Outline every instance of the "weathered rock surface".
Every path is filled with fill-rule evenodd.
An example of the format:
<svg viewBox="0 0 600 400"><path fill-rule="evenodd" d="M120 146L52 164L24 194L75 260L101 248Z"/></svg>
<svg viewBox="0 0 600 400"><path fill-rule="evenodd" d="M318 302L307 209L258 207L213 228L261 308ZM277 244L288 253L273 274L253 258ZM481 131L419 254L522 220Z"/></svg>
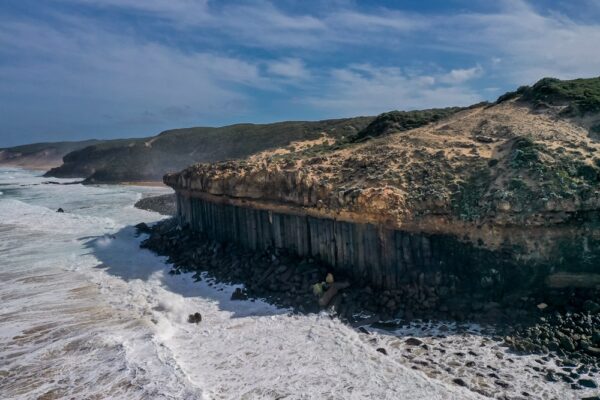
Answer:
<svg viewBox="0 0 600 400"><path fill-rule="evenodd" d="M592 131L599 117L596 109L570 94L546 98L537 93L551 90L543 84L492 105L475 106L425 126L358 143L351 141L313 141L272 152L265 152L242 161L195 165L177 174L167 174L163 180L177 191L178 211L182 222L219 240L233 240L253 249L284 247L300 255L318 258L356 280L366 280L375 287L394 289L413 285L417 301L433 298L435 306L445 306L440 300L457 293L478 293L483 297L473 302L473 307L533 288L549 290L579 287L592 293L600 282L600 154L600 144ZM577 115L563 111L570 104L586 104ZM540 98L548 100L549 107L540 107ZM561 301L547 301L550 307Z"/></svg>

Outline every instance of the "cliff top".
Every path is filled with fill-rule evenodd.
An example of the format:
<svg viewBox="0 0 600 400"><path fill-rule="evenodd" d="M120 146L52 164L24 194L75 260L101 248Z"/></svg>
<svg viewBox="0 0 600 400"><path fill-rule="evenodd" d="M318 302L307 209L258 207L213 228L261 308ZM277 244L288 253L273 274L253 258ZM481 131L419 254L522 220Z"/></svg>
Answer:
<svg viewBox="0 0 600 400"><path fill-rule="evenodd" d="M353 214L357 218L382 221L395 225L438 224L441 220L467 224L546 224L565 220L564 212L600 210L600 78L563 81L547 78L532 86L501 96L495 104L483 104L461 109L427 110L409 117L419 120L415 128L406 123L406 113L386 113L374 120L365 130L350 138L335 140L331 138L294 143L283 149L263 152L241 161L194 165L179 173L165 176L165 182L174 188L215 195L302 207L333 215Z"/></svg>

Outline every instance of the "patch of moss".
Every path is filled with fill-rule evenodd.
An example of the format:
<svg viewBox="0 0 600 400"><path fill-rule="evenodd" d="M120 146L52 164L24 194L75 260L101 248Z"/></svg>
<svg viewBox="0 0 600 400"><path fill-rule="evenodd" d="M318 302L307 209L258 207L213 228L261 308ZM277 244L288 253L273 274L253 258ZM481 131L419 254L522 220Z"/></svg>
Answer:
<svg viewBox="0 0 600 400"><path fill-rule="evenodd" d="M481 164L474 172L466 182L459 184L458 192L455 192L452 198L452 206L453 210L458 217L466 221L473 221L481 218L487 210L486 205L489 202L482 202L483 196L487 191L491 182L491 176L489 168Z"/></svg>
<svg viewBox="0 0 600 400"><path fill-rule="evenodd" d="M510 167L517 169L527 168L534 169L540 164L539 145L534 142L531 138L525 137L518 137L515 141L513 145L510 160Z"/></svg>

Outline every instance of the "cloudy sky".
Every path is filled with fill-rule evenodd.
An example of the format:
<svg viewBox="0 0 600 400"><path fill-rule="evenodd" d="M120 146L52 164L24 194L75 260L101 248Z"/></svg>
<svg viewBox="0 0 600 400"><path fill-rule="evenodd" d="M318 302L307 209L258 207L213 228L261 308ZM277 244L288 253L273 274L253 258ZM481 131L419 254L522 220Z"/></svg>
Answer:
<svg viewBox="0 0 600 400"><path fill-rule="evenodd" d="M236 1L212 0L0 0L0 147L38 141L149 136L169 128L193 126L214 126L240 122L266 122L295 119L309 120L360 115L372 115L394 109L410 109L470 104L483 100L492 100L504 92L547 76L566 78L600 76L600 0L559 1L535 0L345 1L277 0Z"/></svg>

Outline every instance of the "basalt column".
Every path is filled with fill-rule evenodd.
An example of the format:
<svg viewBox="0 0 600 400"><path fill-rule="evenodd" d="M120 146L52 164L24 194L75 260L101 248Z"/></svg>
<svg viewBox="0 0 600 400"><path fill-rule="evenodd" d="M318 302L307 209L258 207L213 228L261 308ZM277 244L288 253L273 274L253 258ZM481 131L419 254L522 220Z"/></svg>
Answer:
<svg viewBox="0 0 600 400"><path fill-rule="evenodd" d="M319 218L299 213L285 213L186 196L178 193L177 204L181 221L190 225L193 229L219 241L231 241L253 250L262 250L274 247L283 248L300 256L316 258L348 276L355 281L377 288L415 290L415 295L430 300L434 291L444 296L463 293L479 293L487 298L499 298L508 291L540 285L548 271L544 266L529 267L526 263L516 264L502 253L476 248L470 244L461 242L448 235L415 234L368 223L354 223L328 218Z"/></svg>

